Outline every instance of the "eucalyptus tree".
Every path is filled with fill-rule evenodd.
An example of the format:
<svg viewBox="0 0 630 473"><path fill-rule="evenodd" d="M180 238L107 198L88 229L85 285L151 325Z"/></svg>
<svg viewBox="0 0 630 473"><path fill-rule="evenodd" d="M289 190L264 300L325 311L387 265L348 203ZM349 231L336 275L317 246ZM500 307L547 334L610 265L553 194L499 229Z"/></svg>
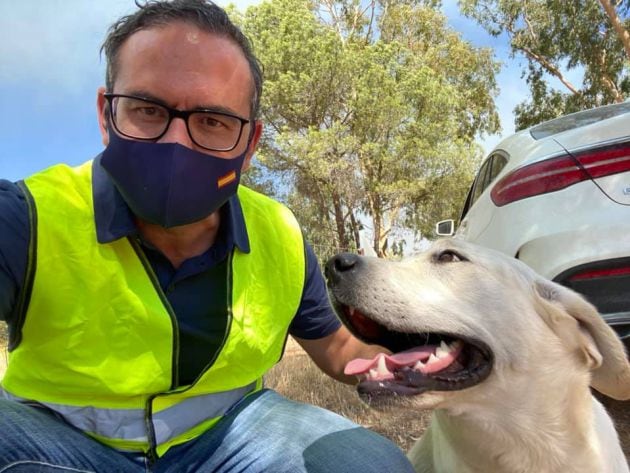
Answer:
<svg viewBox="0 0 630 473"><path fill-rule="evenodd" d="M522 54L527 60L527 67L523 73L530 88L530 98L515 108L516 128L520 129L557 116L591 107L625 100L630 90L628 71L630 44L627 31L628 21L627 17L628 1L614 2L603 0L460 0L460 8L464 14L474 19L494 36L506 35L513 55ZM583 77L579 83L572 81L567 73L572 70L583 71ZM550 78L555 78L561 86L553 87Z"/></svg>

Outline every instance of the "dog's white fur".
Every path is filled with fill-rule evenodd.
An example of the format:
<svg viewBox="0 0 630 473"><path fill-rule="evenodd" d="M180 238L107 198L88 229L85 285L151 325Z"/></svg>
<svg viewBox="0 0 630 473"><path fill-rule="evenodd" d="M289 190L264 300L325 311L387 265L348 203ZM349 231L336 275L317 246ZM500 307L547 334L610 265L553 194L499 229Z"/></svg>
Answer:
<svg viewBox="0 0 630 473"><path fill-rule="evenodd" d="M342 302L353 306L390 329L405 332L442 332L480 340L490 347L495 357L492 373L478 385L458 391L432 391L414 396L393 396L388 400L411 409L434 408L430 427L408 454L418 473L501 473L614 473L629 472L613 423L603 407L591 394L589 385L610 397L626 400L630 398L630 366L622 344L593 307L575 292L541 277L524 264L497 252L457 240L447 239L436 242L426 253L397 263L365 257L353 270L351 280L334 289ZM464 261L444 261L440 256L446 250L454 250Z"/></svg>

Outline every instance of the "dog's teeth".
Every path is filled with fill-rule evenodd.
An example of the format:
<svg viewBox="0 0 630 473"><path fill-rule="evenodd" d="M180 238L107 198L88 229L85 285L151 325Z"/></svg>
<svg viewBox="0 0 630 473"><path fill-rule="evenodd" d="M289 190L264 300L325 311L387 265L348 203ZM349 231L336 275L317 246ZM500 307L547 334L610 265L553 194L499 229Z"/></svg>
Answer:
<svg viewBox="0 0 630 473"><path fill-rule="evenodd" d="M381 375L386 375L390 373L386 365L385 357L382 353L378 358L377 369L377 373Z"/></svg>
<svg viewBox="0 0 630 473"><path fill-rule="evenodd" d="M443 340L437 348L435 354L438 358L443 358L449 354L450 352L450 348Z"/></svg>
<svg viewBox="0 0 630 473"><path fill-rule="evenodd" d="M425 367L425 363L424 363L420 360L419 359L413 367L414 370L420 370Z"/></svg>
<svg viewBox="0 0 630 473"><path fill-rule="evenodd" d="M368 379L373 380L371 379L376 379L378 375L378 373L376 369L370 369L367 378Z"/></svg>
<svg viewBox="0 0 630 473"><path fill-rule="evenodd" d="M437 357L433 354L431 354L427 362L427 364L433 363L438 361L438 357Z"/></svg>

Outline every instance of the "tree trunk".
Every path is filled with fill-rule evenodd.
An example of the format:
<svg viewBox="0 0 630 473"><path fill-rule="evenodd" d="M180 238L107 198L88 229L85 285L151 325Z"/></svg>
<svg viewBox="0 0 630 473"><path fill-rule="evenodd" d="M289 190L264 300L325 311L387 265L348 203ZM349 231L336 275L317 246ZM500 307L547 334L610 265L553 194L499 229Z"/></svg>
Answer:
<svg viewBox="0 0 630 473"><path fill-rule="evenodd" d="M350 209L349 215L356 247L357 249L361 248L360 233L360 222L357 221L353 211L351 210Z"/></svg>
<svg viewBox="0 0 630 473"><path fill-rule="evenodd" d="M344 214L342 206L341 199L337 192L333 192L332 201L333 199L333 206L335 218L335 222L337 230L339 249L343 251L348 251L349 245L348 238L345 229L345 223Z"/></svg>

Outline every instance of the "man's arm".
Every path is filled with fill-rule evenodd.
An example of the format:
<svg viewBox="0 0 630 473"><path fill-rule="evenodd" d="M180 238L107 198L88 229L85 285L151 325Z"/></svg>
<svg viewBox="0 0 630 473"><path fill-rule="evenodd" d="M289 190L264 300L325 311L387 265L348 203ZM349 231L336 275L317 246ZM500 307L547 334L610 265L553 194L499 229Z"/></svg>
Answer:
<svg viewBox="0 0 630 473"><path fill-rule="evenodd" d="M343 373L345 365L350 361L356 358L360 358L371 359L379 353L392 353L383 347L376 345L369 345L364 343L352 335L348 329L344 326L340 326L335 332L322 338L316 339L305 339L293 336L313 360L320 369L330 376L342 382L349 384L356 384L357 380L355 376L347 376Z"/></svg>
<svg viewBox="0 0 630 473"><path fill-rule="evenodd" d="M335 314L329 300L324 279L316 257L311 247L306 244L307 266L306 281L301 303L290 329L290 333L314 361L320 369L330 376L340 381L350 384L356 384L356 378L352 376L345 376L343 372L346 364L353 359L358 358L372 359L377 353L391 353L384 348L376 345L367 345L352 335L350 331L342 324Z"/></svg>

